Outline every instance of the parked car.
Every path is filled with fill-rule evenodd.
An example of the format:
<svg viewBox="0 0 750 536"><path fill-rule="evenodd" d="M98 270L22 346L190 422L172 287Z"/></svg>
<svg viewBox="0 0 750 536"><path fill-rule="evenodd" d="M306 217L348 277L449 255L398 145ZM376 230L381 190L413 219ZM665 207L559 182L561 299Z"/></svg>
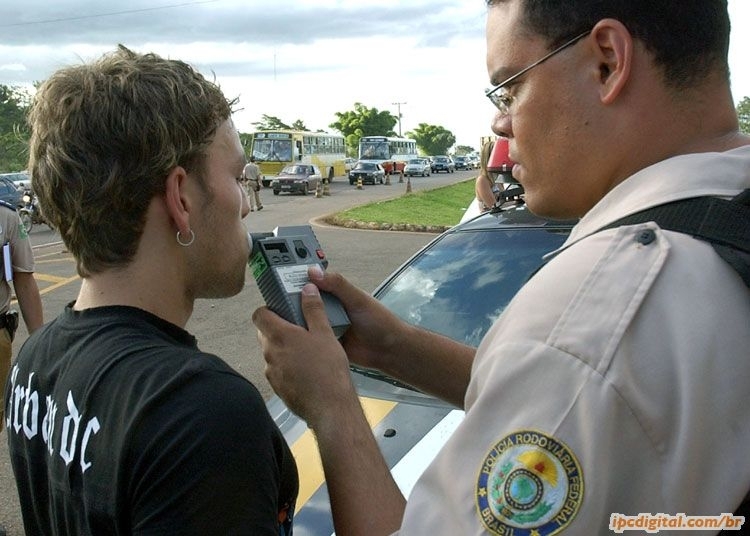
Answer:
<svg viewBox="0 0 750 536"><path fill-rule="evenodd" d="M446 156L435 156L432 160L431 169L433 173L438 173L442 171L449 173L453 173L455 170L455 165L453 161L450 157Z"/></svg>
<svg viewBox="0 0 750 536"><path fill-rule="evenodd" d="M410 159L404 167L404 176L414 176L418 175L423 177L426 176L430 176L431 172L431 167L429 163L426 159Z"/></svg>
<svg viewBox="0 0 750 536"><path fill-rule="evenodd" d="M475 347L526 280L542 264L542 256L563 244L574 222L549 221L533 215L521 204L512 203L510 208L493 210L443 233L414 255L377 287L373 295L405 321L445 335ZM461 421L463 412L448 404L374 371L352 366L352 377L366 411L372 418L374 435L399 486L407 496L416 480ZM269 410L298 458L306 461L299 465L301 494L298 499L294 534L330 536L333 532L328 494L319 463L309 451L316 448L314 440L305 423L289 411L278 397L273 397L268 404Z"/></svg>
<svg viewBox="0 0 750 536"><path fill-rule="evenodd" d="M2 174L0 177L0 199L13 206L13 207L17 207L23 204L22 198L23 194L23 190L16 186L13 179L8 177L8 175L13 176L17 174Z"/></svg>
<svg viewBox="0 0 750 536"><path fill-rule="evenodd" d="M385 170L382 165L372 162L361 161L357 162L349 173L349 181L350 185L357 183L357 181L361 179L363 184L371 183L373 185L377 183L384 184L385 178Z"/></svg>
<svg viewBox="0 0 750 536"><path fill-rule="evenodd" d="M345 159L345 172L347 172L351 171L352 167L356 164L357 160L354 158L349 157Z"/></svg>
<svg viewBox="0 0 750 536"><path fill-rule="evenodd" d="M318 186L322 178L320 170L317 166L305 164L293 164L285 166L279 174L271 183L274 195L278 195L282 192L291 193L300 193L306 196L310 190L315 190Z"/></svg>
<svg viewBox="0 0 750 536"><path fill-rule="evenodd" d="M28 171L19 171L21 172L0 173L0 178L8 179L12 181L18 190L22 191L25 189L31 188L31 179Z"/></svg>
<svg viewBox="0 0 750 536"><path fill-rule="evenodd" d="M464 155L457 155L452 158L454 162L455 169L460 169L464 170L468 169L472 169L472 165L468 157Z"/></svg>

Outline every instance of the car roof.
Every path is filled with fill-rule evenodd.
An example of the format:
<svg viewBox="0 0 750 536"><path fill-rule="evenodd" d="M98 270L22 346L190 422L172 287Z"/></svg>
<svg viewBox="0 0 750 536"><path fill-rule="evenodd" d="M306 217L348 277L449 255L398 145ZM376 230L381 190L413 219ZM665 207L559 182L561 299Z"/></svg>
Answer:
<svg viewBox="0 0 750 536"><path fill-rule="evenodd" d="M291 164L284 167L281 172L284 173L284 172L291 173L302 171L308 172L312 167L314 172L318 168L311 164L302 164L296 163L298 164Z"/></svg>

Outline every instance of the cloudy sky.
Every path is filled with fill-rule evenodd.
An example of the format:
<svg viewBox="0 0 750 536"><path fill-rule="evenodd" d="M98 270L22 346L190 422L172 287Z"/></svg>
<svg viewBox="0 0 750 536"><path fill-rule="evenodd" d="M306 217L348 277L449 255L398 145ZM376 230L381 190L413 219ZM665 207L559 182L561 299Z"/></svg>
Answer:
<svg viewBox="0 0 750 536"><path fill-rule="evenodd" d="M327 129L336 119L335 113L352 110L355 102L397 114L400 106L403 134L422 123L440 125L452 131L460 144L478 147L480 136L488 135L493 109L482 93L487 84L484 35L485 3L480 0L133 0L124 3L108 0L0 0L0 84L29 85L45 78L58 67L94 58L122 43L132 49L185 60L205 74L214 76L229 97L240 97L240 109L234 117L240 131L249 132L264 113L290 123L300 118L310 129ZM740 60L750 49L750 0L728 0L733 27L730 55L734 101L750 95L750 65Z"/></svg>

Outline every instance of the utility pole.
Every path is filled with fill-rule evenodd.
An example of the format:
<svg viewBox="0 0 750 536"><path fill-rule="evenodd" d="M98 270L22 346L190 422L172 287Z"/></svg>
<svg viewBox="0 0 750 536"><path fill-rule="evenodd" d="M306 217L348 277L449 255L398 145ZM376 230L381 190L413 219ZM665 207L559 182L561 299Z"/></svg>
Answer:
<svg viewBox="0 0 750 536"><path fill-rule="evenodd" d="M395 102L391 104L398 107L398 129L399 137L402 137L401 124L401 120L402 116L401 111L401 105L404 104L408 104L405 102Z"/></svg>

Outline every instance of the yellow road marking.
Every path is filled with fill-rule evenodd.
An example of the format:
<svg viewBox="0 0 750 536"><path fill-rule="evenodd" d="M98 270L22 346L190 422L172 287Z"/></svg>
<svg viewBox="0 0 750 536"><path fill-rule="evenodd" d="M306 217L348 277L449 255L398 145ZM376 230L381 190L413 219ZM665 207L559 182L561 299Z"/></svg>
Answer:
<svg viewBox="0 0 750 536"><path fill-rule="evenodd" d="M299 474L299 491L296 506L298 512L324 482L324 474L316 442L312 433L309 429L290 447L297 463ZM367 398L359 398L371 429L382 421L389 412L396 406L396 402Z"/></svg>
<svg viewBox="0 0 750 536"><path fill-rule="evenodd" d="M67 280L68 278L41 273L35 272L33 277L37 280L46 282L57 283Z"/></svg>
<svg viewBox="0 0 750 536"><path fill-rule="evenodd" d="M76 281L81 278L77 275L65 278L51 275L49 274L41 274L35 271L34 276L35 279L46 282L52 282L53 284L47 287L38 289L41 296L56 289ZM14 305L17 303L17 298L14 293L11 297L11 304Z"/></svg>
<svg viewBox="0 0 750 536"><path fill-rule="evenodd" d="M40 294L45 294L81 278L77 275L71 277L65 278L58 278L58 281L54 284L44 288L45 289L40 289ZM40 274L35 274L35 277L39 277L41 279ZM49 277L54 277L53 275Z"/></svg>

